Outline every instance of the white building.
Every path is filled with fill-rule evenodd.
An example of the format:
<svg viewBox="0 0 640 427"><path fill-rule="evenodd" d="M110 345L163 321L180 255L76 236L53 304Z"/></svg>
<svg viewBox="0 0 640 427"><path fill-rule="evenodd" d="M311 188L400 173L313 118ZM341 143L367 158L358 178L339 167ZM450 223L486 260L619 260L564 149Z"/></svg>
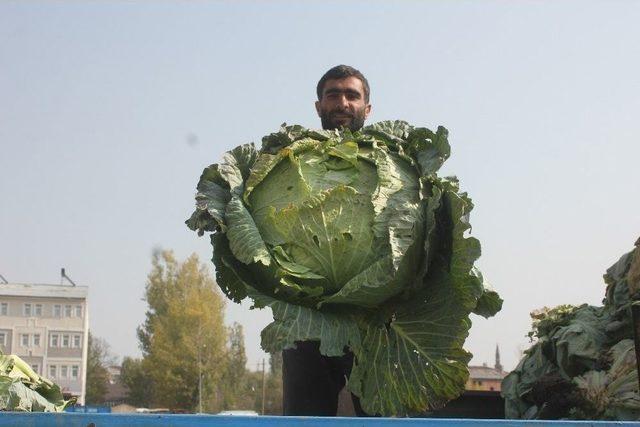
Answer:
<svg viewBox="0 0 640 427"><path fill-rule="evenodd" d="M88 342L88 324L87 287L81 286L26 284L10 284L0 284L0 348L4 353L17 355L30 364L37 373L52 380L61 387L63 392L78 396L79 404L84 404L86 385L86 373Z"/></svg>

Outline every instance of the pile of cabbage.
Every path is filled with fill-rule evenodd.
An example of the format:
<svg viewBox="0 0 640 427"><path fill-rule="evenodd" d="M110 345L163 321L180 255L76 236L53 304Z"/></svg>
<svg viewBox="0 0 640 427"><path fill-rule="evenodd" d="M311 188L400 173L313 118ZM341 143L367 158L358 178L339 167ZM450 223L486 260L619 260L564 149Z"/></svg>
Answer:
<svg viewBox="0 0 640 427"><path fill-rule="evenodd" d="M543 419L640 420L640 400L631 310L632 300L636 300L640 295L630 296L628 275L636 250L622 256L618 262L608 269L604 277L607 284L606 295L602 306L583 305L579 306L565 305L533 313L533 329L529 336L536 341L516 368L502 382L502 393L505 398L505 418Z"/></svg>
<svg viewBox="0 0 640 427"><path fill-rule="evenodd" d="M456 178L440 178L436 173L450 154L447 129L439 127L436 132L401 121L386 121L370 125L357 132L313 130L284 124L279 131L265 137L259 150L250 143L226 152L221 162L205 168L197 187L196 210L185 223L200 234L210 231L218 285L235 302L251 297L256 308L271 307L275 320L262 331L262 348L271 353L294 347L296 341L319 340L321 354L337 357L349 349L356 356L347 387L360 398L364 410L369 414L406 415L438 408L464 391L471 354L462 348L471 324L469 316L472 312L488 317L501 309L502 299L488 287L474 263L480 255L479 240L467 236L472 201L459 188Z"/></svg>

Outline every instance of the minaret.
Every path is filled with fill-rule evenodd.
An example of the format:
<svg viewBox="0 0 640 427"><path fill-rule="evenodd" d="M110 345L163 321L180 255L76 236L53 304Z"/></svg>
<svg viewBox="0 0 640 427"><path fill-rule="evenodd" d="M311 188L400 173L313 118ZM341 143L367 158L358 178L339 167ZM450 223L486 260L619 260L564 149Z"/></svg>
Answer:
<svg viewBox="0 0 640 427"><path fill-rule="evenodd" d="M498 345L496 343L495 362L495 369L501 372L503 372L503 367L500 362L500 354Z"/></svg>

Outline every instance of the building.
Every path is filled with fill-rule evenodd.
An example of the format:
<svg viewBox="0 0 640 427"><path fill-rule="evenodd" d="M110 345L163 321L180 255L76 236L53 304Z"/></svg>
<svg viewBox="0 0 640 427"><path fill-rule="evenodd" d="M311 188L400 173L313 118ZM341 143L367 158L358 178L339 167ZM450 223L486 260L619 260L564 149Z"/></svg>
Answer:
<svg viewBox="0 0 640 427"><path fill-rule="evenodd" d="M468 367L470 375L465 387L466 390L477 391L501 391L501 384L502 380L508 373L504 372L500 360L500 355L498 346L496 346L495 363L494 367L490 367L485 363L481 366L470 366Z"/></svg>
<svg viewBox="0 0 640 427"><path fill-rule="evenodd" d="M121 374L122 370L121 366L116 365L106 366L108 376L107 389L104 398L104 405L111 407L123 404L126 400L128 391L127 387L121 383Z"/></svg>
<svg viewBox="0 0 640 427"><path fill-rule="evenodd" d="M77 396L80 404L84 404L86 384L86 372L88 344L88 324L87 287L82 286L24 284L6 283L0 285L0 348L4 353L17 355L30 364L37 373L52 380L61 387L62 391Z"/></svg>

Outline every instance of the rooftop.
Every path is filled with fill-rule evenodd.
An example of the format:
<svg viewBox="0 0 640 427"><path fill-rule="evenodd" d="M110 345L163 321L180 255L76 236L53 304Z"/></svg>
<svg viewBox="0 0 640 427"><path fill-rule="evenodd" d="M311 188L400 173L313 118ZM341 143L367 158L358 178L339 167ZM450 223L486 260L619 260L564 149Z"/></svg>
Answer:
<svg viewBox="0 0 640 427"><path fill-rule="evenodd" d="M9 283L7 284L0 284L0 296L17 296L40 297L67 298L86 298L88 294L88 286L82 286L61 285L43 284L29 284Z"/></svg>
<svg viewBox="0 0 640 427"><path fill-rule="evenodd" d="M491 367L485 366L470 366L468 367L471 379L479 379L492 380L490 379L500 380L504 378L508 373Z"/></svg>

